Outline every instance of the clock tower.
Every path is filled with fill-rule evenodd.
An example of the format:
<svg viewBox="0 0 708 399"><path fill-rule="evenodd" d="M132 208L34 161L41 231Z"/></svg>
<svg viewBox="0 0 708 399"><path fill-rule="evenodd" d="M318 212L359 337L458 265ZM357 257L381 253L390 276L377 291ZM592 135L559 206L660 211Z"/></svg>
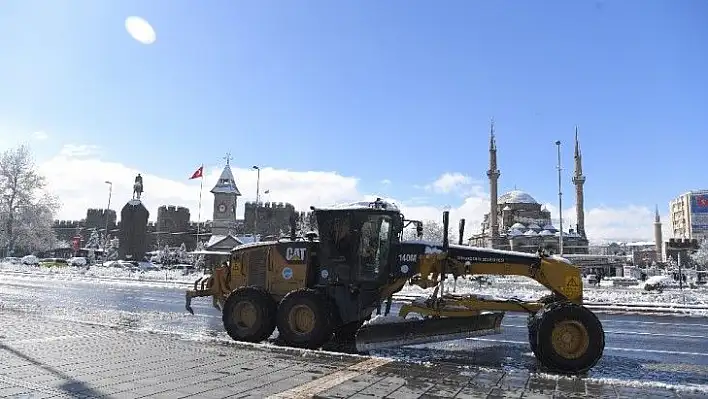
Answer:
<svg viewBox="0 0 708 399"><path fill-rule="evenodd" d="M211 191L214 196L214 203L212 225L212 235L220 235L225 236L229 234L235 233L237 198L242 195L236 185L234 177L230 167L231 156L228 153L225 158L226 164L215 186Z"/></svg>

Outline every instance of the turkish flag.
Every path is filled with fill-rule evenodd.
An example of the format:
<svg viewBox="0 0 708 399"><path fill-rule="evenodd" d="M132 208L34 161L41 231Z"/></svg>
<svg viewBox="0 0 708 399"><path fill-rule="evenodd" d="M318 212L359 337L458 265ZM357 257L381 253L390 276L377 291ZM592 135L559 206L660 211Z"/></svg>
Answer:
<svg viewBox="0 0 708 399"><path fill-rule="evenodd" d="M203 177L203 165L196 170L190 178L191 179L193 179Z"/></svg>

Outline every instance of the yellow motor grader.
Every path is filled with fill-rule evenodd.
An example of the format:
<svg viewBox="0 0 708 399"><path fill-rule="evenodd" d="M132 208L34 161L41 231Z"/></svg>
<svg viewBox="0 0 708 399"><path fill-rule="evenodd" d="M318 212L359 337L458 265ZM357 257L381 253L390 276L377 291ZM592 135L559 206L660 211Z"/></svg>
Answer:
<svg viewBox="0 0 708 399"><path fill-rule="evenodd" d="M375 349L457 339L501 332L501 319L508 310L528 313L528 336L531 349L541 365L548 370L563 373L582 373L593 367L602 356L605 344L603 327L597 317L583 305L583 290L580 270L561 257L473 247L448 243L449 213L443 212L443 243L422 242L422 223L406 219L395 205L378 199L373 202L359 203L329 208L312 208L318 232L296 237L294 223L289 238L239 245L232 250L227 267L216 268L211 275L196 281L193 289L186 291L186 308L192 315L191 298L211 296L214 306L221 311L225 330L235 341L260 342L269 338L277 328L279 340L288 346L303 348L320 348L330 341L353 342L358 352L367 352ZM527 303L516 299L487 299L471 294L453 294L443 287L449 277L464 278L476 275L526 276L547 287L551 294ZM385 301L389 312L392 296L407 284L434 289L430 297L407 302L401 306L397 319L386 323L371 320L372 315ZM415 223L419 240L403 240L403 230ZM460 237L465 226L461 222Z"/></svg>

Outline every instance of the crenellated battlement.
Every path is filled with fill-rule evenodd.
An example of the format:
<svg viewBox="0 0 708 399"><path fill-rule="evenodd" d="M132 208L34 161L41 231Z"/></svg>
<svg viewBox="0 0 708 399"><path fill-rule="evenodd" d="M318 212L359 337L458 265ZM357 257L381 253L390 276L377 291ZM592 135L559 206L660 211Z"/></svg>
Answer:
<svg viewBox="0 0 708 399"><path fill-rule="evenodd" d="M249 201L244 204L246 209L253 209L257 207L260 209L262 208L264 209L268 208L273 209L290 209L295 210L294 205L289 203L277 202L260 202L259 206L257 206L255 201Z"/></svg>
<svg viewBox="0 0 708 399"><path fill-rule="evenodd" d="M189 209L185 207L181 206L169 205L163 205L158 208L158 221L161 216L173 215L177 215L179 217L183 217L185 214L188 218L190 214Z"/></svg>

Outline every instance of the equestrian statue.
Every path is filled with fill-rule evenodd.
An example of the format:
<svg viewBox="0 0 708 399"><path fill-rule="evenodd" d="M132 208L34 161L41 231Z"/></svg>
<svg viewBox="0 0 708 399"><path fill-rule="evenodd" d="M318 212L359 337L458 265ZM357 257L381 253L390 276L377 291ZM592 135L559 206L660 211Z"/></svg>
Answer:
<svg viewBox="0 0 708 399"><path fill-rule="evenodd" d="M139 173L135 178L135 181L133 187L133 199L141 200L140 199L141 195L143 191L143 182L142 177Z"/></svg>

